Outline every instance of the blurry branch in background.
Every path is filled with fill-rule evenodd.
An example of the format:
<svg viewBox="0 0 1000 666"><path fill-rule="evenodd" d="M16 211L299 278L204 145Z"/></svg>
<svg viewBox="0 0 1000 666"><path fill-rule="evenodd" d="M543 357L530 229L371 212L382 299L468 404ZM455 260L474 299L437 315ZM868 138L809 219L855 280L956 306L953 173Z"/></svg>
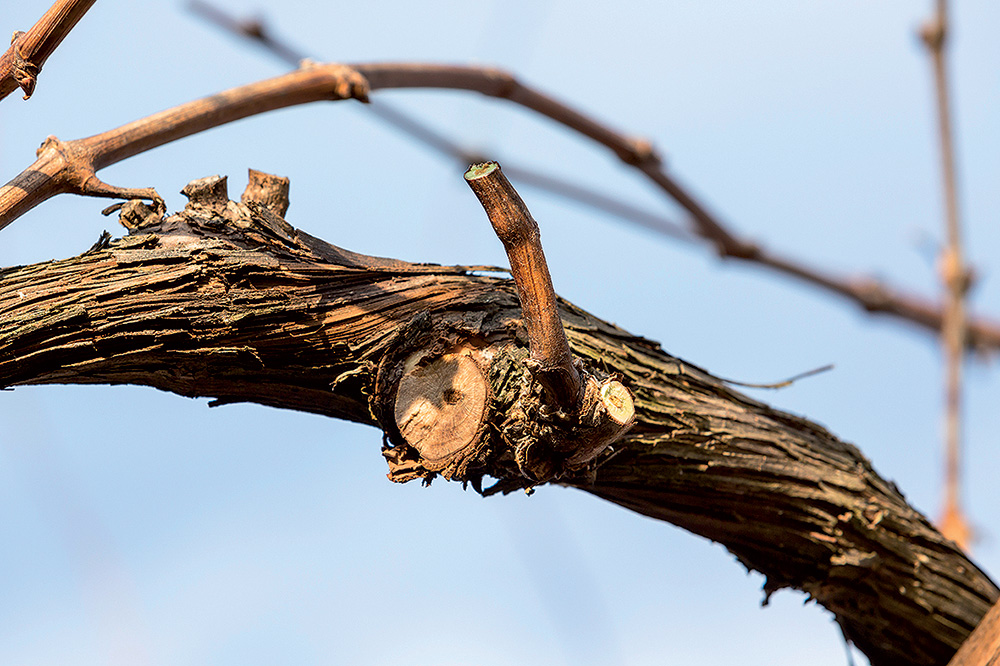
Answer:
<svg viewBox="0 0 1000 666"><path fill-rule="evenodd" d="M941 341L945 359L945 440L946 462L944 507L939 521L941 532L964 548L968 547L972 531L960 507L960 464L962 385L962 367L964 359L964 344L967 332L965 299L972 282L972 271L966 266L963 256L956 186L956 171L950 109L945 46L948 35L947 0L936 0L936 14L921 28L920 35L933 63L941 159L942 193L944 203L946 243L939 260L939 268L944 289L945 310L941 330Z"/></svg>
<svg viewBox="0 0 1000 666"><path fill-rule="evenodd" d="M372 81L372 87L436 87L474 90L487 95L506 99L531 109L610 148L622 161L639 170L689 213L695 228L687 234L668 221L584 188L511 165L504 168L511 178L613 213L620 218L673 237L700 238L712 244L720 257L740 259L769 268L844 297L869 312L890 315L936 333L942 330L945 319L942 306L919 296L898 292L873 278L844 276L828 273L798 261L777 255L756 244L738 236L714 216L674 179L663 170L662 162L649 143L624 136L599 123L520 83L503 71L466 67L448 68L414 64L400 65L389 77L393 81ZM225 30L252 40L286 62L297 62L302 52L273 37L260 19L240 20L201 0L194 0L188 7ZM477 161L475 152L465 150L413 119L380 103L371 107L384 120L438 151L467 163ZM964 341L971 350L988 351L1000 349L1000 322L984 319L969 321ZM367 66L357 66L360 71L371 79L383 75Z"/></svg>
<svg viewBox="0 0 1000 666"><path fill-rule="evenodd" d="M621 200L558 177L520 166L507 164L503 170L511 179L528 186L554 194L591 208L596 209L660 234L691 243L697 243L699 237L687 229L663 216L640 208ZM377 101L366 106L372 113L409 136L438 152L452 158L464 168L471 164L483 162L484 158L480 153L464 149L456 143L382 101Z"/></svg>
<svg viewBox="0 0 1000 666"><path fill-rule="evenodd" d="M28 32L17 31L13 34L10 47L0 57L0 101L20 86L24 94L25 101L32 96L37 81L37 77L46 61L76 24L97 0L57 0Z"/></svg>

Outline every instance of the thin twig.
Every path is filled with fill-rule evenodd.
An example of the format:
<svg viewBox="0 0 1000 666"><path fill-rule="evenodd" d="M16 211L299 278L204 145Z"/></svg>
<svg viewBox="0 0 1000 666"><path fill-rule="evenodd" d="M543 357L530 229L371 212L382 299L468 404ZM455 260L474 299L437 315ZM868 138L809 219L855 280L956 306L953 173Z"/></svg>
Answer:
<svg viewBox="0 0 1000 666"><path fill-rule="evenodd" d="M37 77L46 61L76 24L97 0L57 0L35 24L32 28L25 32L15 32L12 38L10 47L0 58L0 101L20 86L23 91L25 101L32 96L37 81Z"/></svg>
<svg viewBox="0 0 1000 666"><path fill-rule="evenodd" d="M741 387L763 389L778 389L785 388L794 384L799 380L811 377L834 369L834 364L829 364L799 373L786 379L777 382L769 383L752 383L723 378L718 378L727 384Z"/></svg>
<svg viewBox="0 0 1000 666"><path fill-rule="evenodd" d="M249 39L292 66L296 65L308 56L284 42L273 37L262 19L254 17L240 19L226 12L213 4L199 0L191 0L188 4L189 9L203 18L230 33Z"/></svg>
<svg viewBox="0 0 1000 666"><path fill-rule="evenodd" d="M496 161L471 166L464 175L466 181L481 203L509 258L511 271L519 297L529 340L530 356L536 367L534 374L548 391L556 404L569 412L574 411L580 399L583 383L575 366L559 313L556 296L542 248L538 226L520 196L504 175Z"/></svg>
<svg viewBox="0 0 1000 666"><path fill-rule="evenodd" d="M947 0L936 0L936 15L921 29L921 37L931 57L934 73L941 159L941 169L945 219L946 243L940 259L940 270L944 291L945 307L941 330L941 341L946 362L945 383L945 455L946 459L944 507L940 521L942 532L965 549L969 544L971 529L960 506L960 483L962 376L966 330L965 298L971 284L971 273L964 262L957 197L956 176L947 73L945 47L948 36Z"/></svg>

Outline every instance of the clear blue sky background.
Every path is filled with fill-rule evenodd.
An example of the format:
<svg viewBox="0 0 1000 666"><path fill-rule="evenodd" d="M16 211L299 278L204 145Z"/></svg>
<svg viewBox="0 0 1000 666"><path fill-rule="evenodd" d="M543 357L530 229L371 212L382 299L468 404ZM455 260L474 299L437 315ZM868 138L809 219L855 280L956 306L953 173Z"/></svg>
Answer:
<svg viewBox="0 0 1000 666"><path fill-rule="evenodd" d="M448 483L396 485L385 480L377 430L249 405L207 409L206 402L131 387L35 387L0 393L0 664L546 664L844 664L843 643L828 614L796 592L780 592L761 610L761 582L717 545L575 491L557 488L488 501ZM742 233L818 266L879 275L924 294L938 293L932 258L942 234L930 67L914 33L933 3L898 0L631 2L295 2L219 2L239 14L265 10L276 30L322 60L404 60L497 64L625 131L650 138L665 152L673 172ZM934 338L751 267L722 264L708 251L674 243L525 187L522 191L541 228L557 291L574 302L724 377L769 382L830 362L837 370L758 397L822 423L859 447L926 513L937 514L941 490L941 361ZM291 223L351 250L421 261L504 264L506 257L456 165L383 125L354 102L284 110L178 142L101 172L109 183L157 187L173 210L184 205L178 192L191 178L228 174L235 199L251 167L292 177ZM279 63L185 13L181 2L100 0L46 66L32 101L10 97L0 105L0 175L5 181L32 162L34 149L50 133L66 140L90 135L187 100L285 71ZM974 310L1000 315L1000 47L1000 4L974 0L954 6L953 86L968 252L982 279L973 297ZM466 93L391 92L382 98L501 161L550 170L682 219L663 197L607 153L522 110ZM981 534L974 557L996 577L1000 572L1000 510L995 483L1000 467L1000 394L995 360L969 364L964 499ZM79 254L116 223L98 216L104 202L65 197L46 203L0 233L0 266ZM5 2L0 17L4 34L31 26L46 2Z"/></svg>

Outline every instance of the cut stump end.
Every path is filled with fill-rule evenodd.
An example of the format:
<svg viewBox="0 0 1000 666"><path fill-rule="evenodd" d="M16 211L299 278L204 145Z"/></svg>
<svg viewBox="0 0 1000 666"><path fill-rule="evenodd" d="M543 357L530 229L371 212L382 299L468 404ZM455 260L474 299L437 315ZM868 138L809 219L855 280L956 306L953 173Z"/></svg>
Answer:
<svg viewBox="0 0 1000 666"><path fill-rule="evenodd" d="M418 451L424 461L432 466L449 460L478 440L486 415L489 393L488 384L480 367L470 354L461 352L447 354L425 365L420 365L424 354L415 354L408 359L397 390L394 409L396 425L407 444Z"/></svg>

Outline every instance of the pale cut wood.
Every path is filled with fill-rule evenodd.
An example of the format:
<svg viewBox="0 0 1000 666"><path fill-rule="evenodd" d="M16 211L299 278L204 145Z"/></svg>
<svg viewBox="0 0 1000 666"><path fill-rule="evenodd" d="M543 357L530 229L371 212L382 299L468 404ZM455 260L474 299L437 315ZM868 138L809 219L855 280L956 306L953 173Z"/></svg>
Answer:
<svg viewBox="0 0 1000 666"><path fill-rule="evenodd" d="M619 425L626 425L635 419L635 409L632 395L621 382L612 380L602 384L599 391L601 400L609 418Z"/></svg>
<svg viewBox="0 0 1000 666"><path fill-rule="evenodd" d="M613 379L598 381L593 377L585 375L586 381L581 402L581 428L577 429L567 461L569 466L587 463L596 459L614 443L623 437L633 425L635 421L635 406L632 394L621 382Z"/></svg>
<svg viewBox="0 0 1000 666"><path fill-rule="evenodd" d="M947 666L1000 666L1000 603L996 603L990 610L970 636L962 645Z"/></svg>
<svg viewBox="0 0 1000 666"><path fill-rule="evenodd" d="M433 467L474 443L481 430L489 396L487 383L477 362L468 353L450 353L422 366L423 352L409 357L397 390L395 402L395 420L400 432L408 444L419 451L423 459Z"/></svg>

